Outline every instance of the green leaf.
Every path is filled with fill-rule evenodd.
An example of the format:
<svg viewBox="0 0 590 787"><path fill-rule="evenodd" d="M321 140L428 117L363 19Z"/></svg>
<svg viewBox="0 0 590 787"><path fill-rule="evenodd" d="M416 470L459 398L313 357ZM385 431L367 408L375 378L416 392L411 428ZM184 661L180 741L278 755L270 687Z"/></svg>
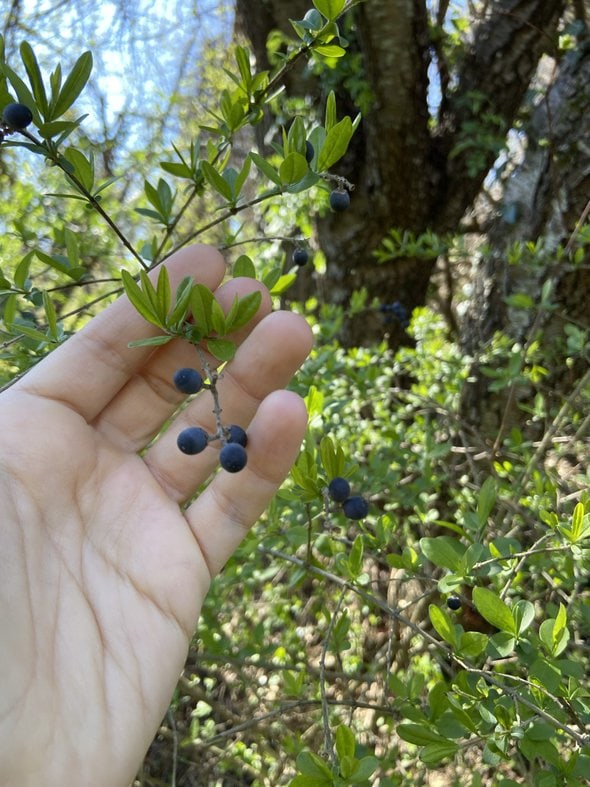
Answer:
<svg viewBox="0 0 590 787"><path fill-rule="evenodd" d="M272 292L273 288L281 277L281 268L277 267L267 272L263 277L263 283L267 288L268 290Z"/></svg>
<svg viewBox="0 0 590 787"><path fill-rule="evenodd" d="M518 633L515 621L512 612L502 599L492 591L486 588L476 587L473 591L472 598L477 609L484 619L500 630L507 632L514 636Z"/></svg>
<svg viewBox="0 0 590 787"><path fill-rule="evenodd" d="M585 508L584 504L580 502L575 506L572 518L572 526L571 530L572 534L572 541L575 542L579 540L584 530L584 522Z"/></svg>
<svg viewBox="0 0 590 787"><path fill-rule="evenodd" d="M159 271L157 282L156 291L159 307L159 312L163 317L165 319L171 307L171 289L169 277L166 267L162 266Z"/></svg>
<svg viewBox="0 0 590 787"><path fill-rule="evenodd" d="M132 341L128 343L128 347L132 348L136 347L149 346L160 346L165 344L172 340L173 337L169 335L159 335L157 336L149 337L142 339Z"/></svg>
<svg viewBox="0 0 590 787"><path fill-rule="evenodd" d="M91 74L93 63L92 55L89 51L84 53L79 57L66 79L53 106L50 109L50 119L52 120L61 116L70 108L84 88Z"/></svg>
<svg viewBox="0 0 590 787"><path fill-rule="evenodd" d="M205 178L213 188L216 191L228 201L232 202L232 190L230 185L214 167L208 161L203 161L201 164L203 174Z"/></svg>
<svg viewBox="0 0 590 787"><path fill-rule="evenodd" d="M516 626L518 636L524 633L534 620L535 612L534 605L527 600L521 599L514 604L512 611Z"/></svg>
<svg viewBox="0 0 590 787"><path fill-rule="evenodd" d="M128 271L122 269L121 276L125 292L129 300L138 312L145 320L158 327L163 328L161 321L153 308L150 300L144 293Z"/></svg>
<svg viewBox="0 0 590 787"><path fill-rule="evenodd" d="M249 256L245 255L240 255L233 265L232 273L234 277L239 277L256 278L256 272L254 264Z"/></svg>
<svg viewBox="0 0 590 787"><path fill-rule="evenodd" d="M428 744L420 753L420 760L427 765L435 765L446 759L454 757L459 750L459 745L450 741L443 741L443 742Z"/></svg>
<svg viewBox="0 0 590 787"><path fill-rule="evenodd" d="M316 776L298 775L289 783L289 787L333 787L334 783L332 777L322 776Z"/></svg>
<svg viewBox="0 0 590 787"><path fill-rule="evenodd" d="M139 275L140 277L140 285L143 292L150 304L154 312L158 317L161 323L164 324L167 315L167 311L159 300L156 290L150 278L145 270L141 270Z"/></svg>
<svg viewBox="0 0 590 787"><path fill-rule="evenodd" d="M75 148L69 148L65 151L64 156L68 162L73 166L73 173L84 188L87 193L91 193L94 185L95 176L93 159L87 159L85 155L79 150Z"/></svg>
<svg viewBox="0 0 590 787"><path fill-rule="evenodd" d="M354 734L350 728L342 724L336 729L335 740L336 751L340 760L345 757L353 758L355 755L356 743Z"/></svg>
<svg viewBox="0 0 590 787"><path fill-rule="evenodd" d="M355 539L348 558L348 568L352 578L357 578L362 570L362 566L364 547L364 543L362 535L358 534Z"/></svg>
<svg viewBox="0 0 590 787"><path fill-rule="evenodd" d="M507 658L513 654L516 644L515 636L505 631L501 631L494 634L488 639L487 652L493 658Z"/></svg>
<svg viewBox="0 0 590 787"><path fill-rule="evenodd" d="M329 784L332 784L331 775L331 770L327 764L316 755L308 751L301 751L296 759L296 766L297 770L301 775L315 777L322 777L330 779Z"/></svg>
<svg viewBox="0 0 590 787"><path fill-rule="evenodd" d="M462 633L458 645L457 652L462 658L475 659L484 653L488 644L489 637L483 633L467 631Z"/></svg>
<svg viewBox="0 0 590 787"><path fill-rule="evenodd" d="M51 336L54 340L57 340L59 335L56 311L54 304L49 295L45 290L43 293L43 304L47 321L49 332Z"/></svg>
<svg viewBox="0 0 590 787"><path fill-rule="evenodd" d="M43 116L47 116L48 110L48 100L42 76L36 57L32 48L28 42L22 41L20 48L20 52L23 63L27 72L35 100Z"/></svg>
<svg viewBox="0 0 590 787"><path fill-rule="evenodd" d="M261 292L257 290L238 299L236 306L235 314L226 318L226 332L229 333L237 330L247 324L255 315L259 310L262 298Z"/></svg>
<svg viewBox="0 0 590 787"><path fill-rule="evenodd" d="M452 619L445 610L441 609L438 605L431 604L429 607L429 614L430 620L434 628L441 638L453 647L457 646L457 639L455 631L455 624Z"/></svg>
<svg viewBox="0 0 590 787"><path fill-rule="evenodd" d="M496 502L496 491L494 479L489 476L483 484L479 492L477 510L478 518L481 528L485 525L490 514Z"/></svg>
<svg viewBox="0 0 590 787"><path fill-rule="evenodd" d="M17 266L14 273L14 284L17 289L25 289L26 282L29 275L30 266L35 255L36 252L30 251L23 257Z"/></svg>
<svg viewBox="0 0 590 787"><path fill-rule="evenodd" d="M320 442L320 454L322 465L329 479L342 475L344 471L345 461L343 448L336 446L330 436L323 436Z"/></svg>
<svg viewBox="0 0 590 787"><path fill-rule="evenodd" d="M325 115L325 120L324 125L327 134L337 122L336 100L334 91L331 91L327 97Z"/></svg>
<svg viewBox="0 0 590 787"><path fill-rule="evenodd" d="M338 58L342 57L346 54L346 50L341 47L341 46L333 44L328 45L318 45L313 47L313 51L318 54L324 57L333 58Z"/></svg>
<svg viewBox="0 0 590 787"><path fill-rule="evenodd" d="M167 319L168 325L173 326L181 324L186 318L190 304L193 281L192 277L188 276L182 279L176 290L173 308Z"/></svg>
<svg viewBox="0 0 590 787"><path fill-rule="evenodd" d="M370 756L366 756L359 760L355 769L350 779L351 784L358 784L364 782L370 778L379 765L379 761L376 757Z"/></svg>
<svg viewBox="0 0 590 787"><path fill-rule="evenodd" d="M466 549L464 545L456 539L450 536L438 536L433 538L424 538L420 539L420 547L423 553L434 565L446 568L455 573L460 568L462 559Z"/></svg>
<svg viewBox="0 0 590 787"><path fill-rule="evenodd" d="M234 199L238 198L240 194L244 184L249 174L251 166L252 160L250 157L247 157L240 171L237 175L235 179L233 193Z"/></svg>
<svg viewBox="0 0 590 787"><path fill-rule="evenodd" d="M206 341L208 351L217 359L224 362L232 360L235 354L236 348L234 343L229 340L213 338Z"/></svg>
<svg viewBox="0 0 590 787"><path fill-rule="evenodd" d="M327 170L341 158L345 154L353 132L351 118L345 117L328 131L326 138L319 154L317 166L319 171Z"/></svg>
<svg viewBox="0 0 590 787"><path fill-rule="evenodd" d="M447 743L446 739L426 726L412 723L397 725L396 731L400 738L405 741L420 746L424 746L433 743L437 743L442 744Z"/></svg>
<svg viewBox="0 0 590 787"><path fill-rule="evenodd" d="M285 185L290 185L298 182L304 178L308 171L308 164L303 154L294 152L288 154L280 166L279 172L281 183Z"/></svg>
<svg viewBox="0 0 590 787"><path fill-rule="evenodd" d="M209 333L211 329L211 314L214 297L210 289L203 284L197 283L192 288L190 300L192 317L195 325L204 334Z"/></svg>
<svg viewBox="0 0 590 787"><path fill-rule="evenodd" d="M220 336L224 336L227 330L224 311L217 300L213 299L211 303L211 312L210 317L212 329Z"/></svg>
<svg viewBox="0 0 590 787"><path fill-rule="evenodd" d="M274 183L279 186L281 185L281 177L275 168L264 158L257 153L251 152L249 155L258 169L270 180Z"/></svg>
<svg viewBox="0 0 590 787"><path fill-rule="evenodd" d="M340 15L344 8L345 4L345 0L313 0L313 4L318 11L329 21L333 21Z"/></svg>
<svg viewBox="0 0 590 787"><path fill-rule="evenodd" d="M303 119L298 115L293 121L289 129L287 137L287 146L286 153L296 152L305 156L306 148L306 134Z"/></svg>

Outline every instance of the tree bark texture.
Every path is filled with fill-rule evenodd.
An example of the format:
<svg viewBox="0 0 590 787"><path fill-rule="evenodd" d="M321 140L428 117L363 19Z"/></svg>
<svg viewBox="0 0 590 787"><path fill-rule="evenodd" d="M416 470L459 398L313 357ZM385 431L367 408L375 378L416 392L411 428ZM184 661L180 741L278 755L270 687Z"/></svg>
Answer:
<svg viewBox="0 0 590 787"><path fill-rule="evenodd" d="M360 287L384 303L401 300L408 310L425 302L435 262L405 258L377 265L372 253L392 227L419 233L429 229L440 233L456 231L463 216L471 207L496 156L497 146L470 146L475 123L484 139L494 135L500 140L512 124L544 51L553 52L557 29L566 0L496 0L490 3L483 18L472 26L472 38L456 64L446 64L444 49L433 35L425 0L367 0L354 10L354 45L362 54L363 72L375 99L369 112L365 115L346 157L334 170L356 185L347 214L330 214L318 223L318 241L327 258L327 273L318 284L321 299L346 305L352 292ZM272 28L288 29L288 18L302 18L309 4L298 0L263 0L253 15L246 0L237 0L238 17L261 67L267 66L265 39ZM363 319L346 323L344 343L362 344L382 336L386 325L376 316L374 320ZM428 109L430 69L438 68L442 93L437 117ZM307 82L304 90L319 98L322 85ZM347 111L351 98L342 87L338 100ZM304 88L295 75L288 84L289 91Z"/></svg>
<svg viewBox="0 0 590 787"><path fill-rule="evenodd" d="M480 263L474 277L474 294L464 323L463 344L466 352L476 358L498 330L503 330L525 347L541 336L545 364L551 372L544 385L547 399L559 401L568 394L588 368L588 362L581 358L568 368L551 362L553 358L563 357L564 328L569 323L581 329L590 328L590 257L574 264L567 256L559 261L556 255L558 246L571 247L581 224L588 221L590 206L590 70L590 45L589 41L566 57L544 101L539 104L529 124L525 157L508 180L503 199L504 212L495 220L489 234L491 251ZM476 365L471 385L466 388L464 412L469 421L489 434L504 421L506 428L519 421L518 400L530 397L531 391L524 385L509 403L489 394L487 378L478 374ZM508 249L514 242L523 242L543 238L542 265L508 264ZM551 310L519 309L507 305L507 298L518 293L526 294L540 305L542 288L547 283L552 284L553 304ZM506 414L505 406L511 406L514 412Z"/></svg>

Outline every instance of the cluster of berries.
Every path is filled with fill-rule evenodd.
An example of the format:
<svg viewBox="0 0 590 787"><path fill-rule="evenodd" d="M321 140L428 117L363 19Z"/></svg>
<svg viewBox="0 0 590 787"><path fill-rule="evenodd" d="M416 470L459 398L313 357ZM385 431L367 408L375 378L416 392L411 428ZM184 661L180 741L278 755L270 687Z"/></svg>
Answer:
<svg viewBox="0 0 590 787"><path fill-rule="evenodd" d="M351 496L351 490L349 482L345 479L341 477L335 477L330 482L328 486L328 496L335 502L341 504L344 515L351 520L360 520L367 516L369 509L369 505L367 501L364 497L357 495Z"/></svg>
<svg viewBox="0 0 590 787"><path fill-rule="evenodd" d="M406 329L409 325L409 321L408 312L401 302L397 301L390 304L380 304L379 309L385 316L386 321L390 321L393 316L399 322L402 328Z"/></svg>
<svg viewBox="0 0 590 787"><path fill-rule="evenodd" d="M217 434L211 436L202 427L189 427L180 432L177 439L177 446L184 453L188 455L194 455L202 452L211 441L221 439L223 445L220 452L219 461L222 468L228 472L233 473L241 471L247 464L247 454L245 449L247 444L247 435L242 427L236 425L220 428ZM175 374L173 378L174 385L178 391L186 395L195 394L207 386L202 376L195 368L180 368Z"/></svg>

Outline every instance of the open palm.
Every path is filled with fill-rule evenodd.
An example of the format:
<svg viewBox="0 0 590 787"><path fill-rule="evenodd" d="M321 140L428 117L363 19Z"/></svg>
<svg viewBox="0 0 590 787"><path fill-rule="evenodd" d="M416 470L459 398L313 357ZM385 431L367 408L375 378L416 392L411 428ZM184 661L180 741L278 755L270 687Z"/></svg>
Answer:
<svg viewBox="0 0 590 787"><path fill-rule="evenodd" d="M0 397L0 692L0 784L4 787L68 787L124 787L131 781L170 701L209 584L270 500L296 456L307 420L303 404L294 394L282 390L310 349L310 331L302 319L285 312L270 313L270 298L266 292L255 320L235 337L240 347L218 383L224 422L248 426L248 466L235 476L221 471L196 500L183 507L217 467L217 452L212 446L197 456L183 456L176 447L177 433L188 424L215 429L209 393L200 394L154 442L153 438L182 401L170 382L176 367L198 365L194 347L175 341L157 350L128 348L127 342L148 335L150 328L122 297ZM187 274L217 290L217 299L228 308L235 293L243 294L260 284L236 279L220 287L225 263L215 250L200 246L180 252L166 264L173 284Z"/></svg>

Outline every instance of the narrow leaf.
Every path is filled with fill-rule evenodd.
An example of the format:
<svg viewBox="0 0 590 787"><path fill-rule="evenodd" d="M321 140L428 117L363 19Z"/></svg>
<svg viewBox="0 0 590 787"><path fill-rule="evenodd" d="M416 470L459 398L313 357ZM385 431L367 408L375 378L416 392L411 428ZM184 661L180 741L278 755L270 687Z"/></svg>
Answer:
<svg viewBox="0 0 590 787"><path fill-rule="evenodd" d="M260 291L255 291L239 299L235 315L232 317L231 322L227 318L226 323L226 332L233 332L247 324L254 316L257 312L261 304L262 296Z"/></svg>
<svg viewBox="0 0 590 787"><path fill-rule="evenodd" d="M321 171L328 169L340 159L345 154L353 132L351 118L345 117L328 131L325 141L318 158L318 170Z"/></svg>
<svg viewBox="0 0 590 787"><path fill-rule="evenodd" d="M36 57L32 48L28 42L23 41L20 48L21 57L28 75L34 97L41 112L44 117L48 114L48 103L46 91L41 73Z"/></svg>
<svg viewBox="0 0 590 787"><path fill-rule="evenodd" d="M54 106L50 108L51 116L52 120L61 116L70 108L84 88L91 74L93 63L92 54L88 51L81 55L68 75L60 91Z"/></svg>
<svg viewBox="0 0 590 787"><path fill-rule="evenodd" d="M133 278L126 270L121 270L121 276L126 295L138 313L142 316L149 322L161 328L163 327L149 300L142 291Z"/></svg>

